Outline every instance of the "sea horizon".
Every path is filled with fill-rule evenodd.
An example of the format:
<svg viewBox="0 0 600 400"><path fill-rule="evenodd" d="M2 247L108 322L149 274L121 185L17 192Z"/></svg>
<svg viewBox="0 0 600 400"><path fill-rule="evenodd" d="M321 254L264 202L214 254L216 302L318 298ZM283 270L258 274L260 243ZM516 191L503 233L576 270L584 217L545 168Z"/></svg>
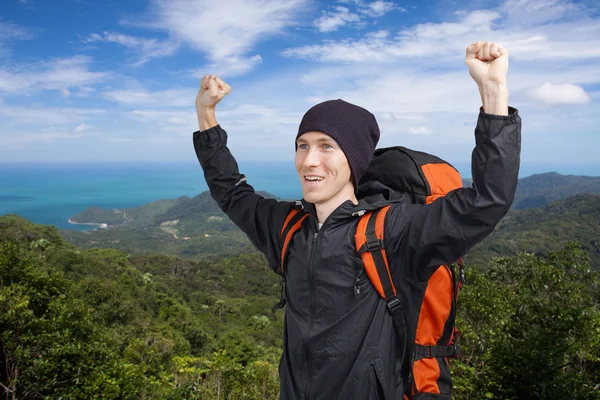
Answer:
<svg viewBox="0 0 600 400"><path fill-rule="evenodd" d="M39 224L53 225L60 229L89 230L94 226L69 224L68 219L92 206L108 209L120 209L136 207L156 200L173 199L183 196L194 197L208 189L198 162L146 162L0 162L0 215L17 214ZM301 199L300 185L292 162L265 162L240 160L240 172L246 175L248 181L256 190L268 192L282 199ZM555 172L565 175L600 176L600 164L564 164L522 163L519 175L521 179L535 174ZM465 180L470 178L470 163L454 164Z"/></svg>

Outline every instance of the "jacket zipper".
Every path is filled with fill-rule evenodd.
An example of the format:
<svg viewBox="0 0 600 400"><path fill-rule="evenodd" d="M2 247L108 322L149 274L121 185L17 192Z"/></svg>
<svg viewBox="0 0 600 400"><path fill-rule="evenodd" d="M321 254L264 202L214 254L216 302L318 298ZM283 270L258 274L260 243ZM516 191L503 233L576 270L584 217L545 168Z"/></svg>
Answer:
<svg viewBox="0 0 600 400"><path fill-rule="evenodd" d="M314 253L315 244L318 236L318 232L315 232L312 242L313 245L311 249L310 259L309 266L310 286L311 292L311 299L308 331L307 336L311 331L314 323L315 305L315 288L314 277L312 272ZM306 352L307 356L308 372L308 382L305 395L305 399L310 399L310 393L312 377L312 371L311 356L306 339L304 345Z"/></svg>
<svg viewBox="0 0 600 400"><path fill-rule="evenodd" d="M314 276L312 272L314 253L315 246L318 236L319 229L317 226L317 230L313 236L311 252L310 255L309 268L311 299L309 321L307 336L308 337L312 329L314 323L315 305L315 287ZM304 346L306 353L307 357L308 373L308 382L306 390L305 397L307 400L310 399L310 393L312 377L312 370L311 355L308 346L306 338L304 342ZM324 222L320 229L322 229L328 224L329 216ZM363 209L362 213L357 215L362 215L365 211ZM318 221L315 222L318 224Z"/></svg>

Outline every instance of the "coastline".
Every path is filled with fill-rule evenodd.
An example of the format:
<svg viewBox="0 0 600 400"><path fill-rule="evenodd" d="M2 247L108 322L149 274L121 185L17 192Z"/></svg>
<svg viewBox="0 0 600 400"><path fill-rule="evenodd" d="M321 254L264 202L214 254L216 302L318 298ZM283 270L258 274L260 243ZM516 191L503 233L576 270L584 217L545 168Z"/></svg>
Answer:
<svg viewBox="0 0 600 400"><path fill-rule="evenodd" d="M98 228L104 229L108 228L108 224L104 223L89 222L85 223L81 223L72 221L70 217L68 220L69 225L70 224L77 225L84 225L95 226Z"/></svg>

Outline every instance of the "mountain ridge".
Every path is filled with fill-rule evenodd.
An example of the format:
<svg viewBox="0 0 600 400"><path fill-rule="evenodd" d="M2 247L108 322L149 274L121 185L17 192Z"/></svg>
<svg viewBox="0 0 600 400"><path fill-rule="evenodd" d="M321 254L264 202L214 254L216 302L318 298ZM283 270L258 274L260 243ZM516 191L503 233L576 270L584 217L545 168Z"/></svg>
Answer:
<svg viewBox="0 0 600 400"><path fill-rule="evenodd" d="M192 259L214 259L246 252L256 251L245 236L218 207L207 191L191 198L184 196L176 199L153 202L137 208L118 210L131 220L102 229L87 232L61 231L61 235L73 244L84 247L112 247L135 255L153 253L175 254ZM589 254L595 267L600 269L600 253L598 242L594 239L600 236L600 227L592 221L600 220L596 210L600 210L600 178L583 180L586 186L578 187L570 177L554 173L549 173L530 177L520 181L515 201L528 205L536 204L536 197L542 196L544 203L549 203L551 195L544 197L545 191L550 190L552 196L570 196L541 206L520 208L513 207L490 236L471 250L465 260L485 267L493 257L524 251L542 255L560 249L567 241L578 241ZM114 216L116 211L94 208L73 218L82 222L81 215ZM598 182L598 193L570 194L571 187L575 193L585 189L594 191ZM579 176L575 176L576 182L582 183Z"/></svg>

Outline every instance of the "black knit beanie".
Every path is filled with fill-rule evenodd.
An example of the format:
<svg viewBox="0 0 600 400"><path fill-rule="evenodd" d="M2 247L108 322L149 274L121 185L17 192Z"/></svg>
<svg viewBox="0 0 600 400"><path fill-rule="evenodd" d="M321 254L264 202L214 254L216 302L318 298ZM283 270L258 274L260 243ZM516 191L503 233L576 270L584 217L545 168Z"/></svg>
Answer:
<svg viewBox="0 0 600 400"><path fill-rule="evenodd" d="M306 112L301 121L296 139L306 132L315 131L323 132L331 137L339 144L347 159L353 176L355 191L358 187L358 182L366 171L370 163L380 135L379 127L373 114L365 109L339 99L326 101L315 105Z"/></svg>

